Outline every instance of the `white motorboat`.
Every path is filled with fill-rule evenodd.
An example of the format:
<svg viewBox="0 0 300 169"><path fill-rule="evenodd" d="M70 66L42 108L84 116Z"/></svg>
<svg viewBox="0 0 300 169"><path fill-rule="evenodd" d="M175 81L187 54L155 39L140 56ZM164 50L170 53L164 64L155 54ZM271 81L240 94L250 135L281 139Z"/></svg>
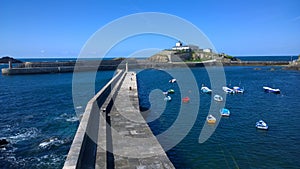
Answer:
<svg viewBox="0 0 300 169"><path fill-rule="evenodd" d="M268 126L265 121L261 120L260 119L257 123L256 121L256 128L266 130L268 129Z"/></svg>
<svg viewBox="0 0 300 169"><path fill-rule="evenodd" d="M280 89L276 89L269 87L263 87L264 91L268 93L271 93L280 94Z"/></svg>
<svg viewBox="0 0 300 169"><path fill-rule="evenodd" d="M202 86L201 89L202 92L205 93L211 93L212 91L212 90L205 86Z"/></svg>
<svg viewBox="0 0 300 169"><path fill-rule="evenodd" d="M234 86L233 89L235 93L244 93L244 89L237 86Z"/></svg>
<svg viewBox="0 0 300 169"><path fill-rule="evenodd" d="M224 86L223 88L222 86L223 91L224 91L229 94L234 94L236 92L234 90L228 87Z"/></svg>

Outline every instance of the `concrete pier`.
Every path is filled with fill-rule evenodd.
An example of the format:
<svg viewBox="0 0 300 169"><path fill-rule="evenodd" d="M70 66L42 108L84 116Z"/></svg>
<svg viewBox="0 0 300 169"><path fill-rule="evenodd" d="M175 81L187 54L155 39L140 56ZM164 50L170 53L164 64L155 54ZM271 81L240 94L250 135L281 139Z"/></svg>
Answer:
<svg viewBox="0 0 300 169"><path fill-rule="evenodd" d="M136 76L134 72L128 72L125 77L121 86L115 99L113 108L109 114L110 115L112 132L112 144L114 159L115 168L126 169L130 169L134 168L141 169L162 169L167 168L169 169L174 168L173 164L170 162L163 149L159 143L144 119L139 110L138 92L137 89Z"/></svg>
<svg viewBox="0 0 300 169"><path fill-rule="evenodd" d="M159 143L144 119L139 110L139 105L136 75L134 72L118 71L114 78L93 97L89 102L84 113L79 126L63 168L67 169L84 168L93 168L102 169L106 168L127 169L173 169L174 167L170 161Z"/></svg>

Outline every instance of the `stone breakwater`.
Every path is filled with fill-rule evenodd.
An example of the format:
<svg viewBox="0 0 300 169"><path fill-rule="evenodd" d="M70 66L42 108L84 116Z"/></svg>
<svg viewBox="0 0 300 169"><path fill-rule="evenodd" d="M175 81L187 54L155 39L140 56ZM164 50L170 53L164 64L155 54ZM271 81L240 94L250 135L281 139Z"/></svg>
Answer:
<svg viewBox="0 0 300 169"><path fill-rule="evenodd" d="M16 67L4 68L2 70L2 74L5 75L30 74L56 73L76 72L85 71L113 70L120 69L125 69L125 63L128 63L129 68L134 69L159 68L157 69L184 67L188 66L189 67L219 66L282 66L290 64L288 61L218 61L214 60L203 62L170 62L166 63L156 62L152 62L148 60L136 59L127 59L125 60L112 60L92 61L80 61L74 62L76 61L64 62L27 62L20 64Z"/></svg>

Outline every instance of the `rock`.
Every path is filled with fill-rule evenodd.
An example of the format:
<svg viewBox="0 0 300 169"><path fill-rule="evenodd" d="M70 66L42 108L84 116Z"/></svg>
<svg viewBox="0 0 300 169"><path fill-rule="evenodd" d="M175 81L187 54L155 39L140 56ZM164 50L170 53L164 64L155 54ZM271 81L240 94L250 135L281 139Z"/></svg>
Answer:
<svg viewBox="0 0 300 169"><path fill-rule="evenodd" d="M0 146L1 148L7 146L5 145L9 144L9 141L5 139L0 139Z"/></svg>
<svg viewBox="0 0 300 169"><path fill-rule="evenodd" d="M0 59L0 63L8 63L10 61L13 63L22 63L22 61L15 59L11 57L6 56L1 58Z"/></svg>

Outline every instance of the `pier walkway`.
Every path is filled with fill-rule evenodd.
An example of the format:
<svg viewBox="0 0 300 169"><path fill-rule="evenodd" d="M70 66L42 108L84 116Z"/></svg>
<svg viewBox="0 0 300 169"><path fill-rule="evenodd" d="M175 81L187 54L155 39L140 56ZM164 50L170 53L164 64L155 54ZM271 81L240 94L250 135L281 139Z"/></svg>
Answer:
<svg viewBox="0 0 300 169"><path fill-rule="evenodd" d="M130 72L118 71L114 78L100 91L96 95L88 104L85 112L81 120L80 125L76 134L65 163L64 169L83 168L96 168L103 169L107 168L126 169L173 169L174 167L168 158L163 149L152 132L147 123L144 119L139 109L139 105L137 84L135 72Z"/></svg>

